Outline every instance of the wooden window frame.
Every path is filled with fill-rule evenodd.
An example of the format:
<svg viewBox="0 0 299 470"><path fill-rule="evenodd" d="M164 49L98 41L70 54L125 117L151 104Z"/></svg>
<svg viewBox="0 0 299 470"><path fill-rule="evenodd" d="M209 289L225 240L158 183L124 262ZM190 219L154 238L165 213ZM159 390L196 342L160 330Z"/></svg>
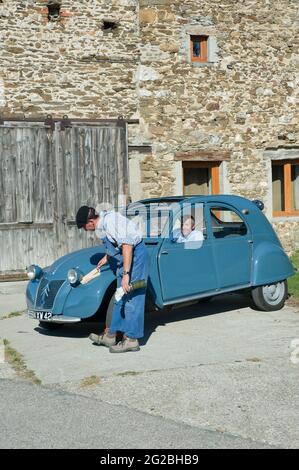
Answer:
<svg viewBox="0 0 299 470"><path fill-rule="evenodd" d="M291 178L291 165L295 164L299 165L299 159L289 160L272 160L272 166L281 166L283 167L284 191L284 207L285 207L284 211L273 211L273 217L282 217L295 216L299 216L299 210L292 210L292 204L293 196ZM272 177L272 167L271 168L271 181L273 184Z"/></svg>
<svg viewBox="0 0 299 470"><path fill-rule="evenodd" d="M194 34L190 35L190 48L191 62L197 62L204 63L208 62L208 36L204 35L192 35ZM201 44L202 52L202 56L200 57L195 57L193 54L193 44L195 39L199 39Z"/></svg>
<svg viewBox="0 0 299 470"><path fill-rule="evenodd" d="M196 161L183 161L182 163L183 175L182 181L183 183L182 194L184 194L185 181L184 180L184 169L187 168L207 168L211 170L211 187L212 191L211 193L212 195L221 193L220 192L220 174L219 170L221 162Z"/></svg>

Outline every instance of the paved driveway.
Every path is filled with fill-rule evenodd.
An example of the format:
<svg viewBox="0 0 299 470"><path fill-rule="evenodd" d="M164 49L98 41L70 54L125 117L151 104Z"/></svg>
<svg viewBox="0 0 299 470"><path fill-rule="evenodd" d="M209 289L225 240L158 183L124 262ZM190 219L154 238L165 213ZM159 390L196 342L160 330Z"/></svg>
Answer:
<svg viewBox="0 0 299 470"><path fill-rule="evenodd" d="M4 316L12 312L16 312L25 309L26 305L25 298L25 293L26 287L28 283L27 281L20 281L18 282L0 282L0 320Z"/></svg>
<svg viewBox="0 0 299 470"><path fill-rule="evenodd" d="M285 307L282 311L269 313L252 310L246 298L238 295L219 296L210 302L187 306L171 311L153 312L146 323L146 333L140 352L117 355L112 354L105 348L92 345L87 336L99 325L81 324L65 327L58 331L46 332L33 320L27 319L25 315L0 321L0 336L10 341L11 346L23 355L28 368L33 370L44 386L76 395L83 395L95 401L96 408L98 400L107 404L125 406L133 412L140 412L200 429L235 436L268 446L299 447L299 364L294 355L294 340L299 339L299 313L295 307ZM81 382L92 376L90 380Z"/></svg>

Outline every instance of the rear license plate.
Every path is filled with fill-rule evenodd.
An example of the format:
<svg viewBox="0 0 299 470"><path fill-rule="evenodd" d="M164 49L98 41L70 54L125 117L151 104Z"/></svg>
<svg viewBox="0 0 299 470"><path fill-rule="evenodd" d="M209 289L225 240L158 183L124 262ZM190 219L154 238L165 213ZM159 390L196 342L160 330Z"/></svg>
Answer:
<svg viewBox="0 0 299 470"><path fill-rule="evenodd" d="M39 311L33 311L29 310L28 313L29 318L31 318L39 320L43 320L48 321L52 319L53 315L51 312Z"/></svg>

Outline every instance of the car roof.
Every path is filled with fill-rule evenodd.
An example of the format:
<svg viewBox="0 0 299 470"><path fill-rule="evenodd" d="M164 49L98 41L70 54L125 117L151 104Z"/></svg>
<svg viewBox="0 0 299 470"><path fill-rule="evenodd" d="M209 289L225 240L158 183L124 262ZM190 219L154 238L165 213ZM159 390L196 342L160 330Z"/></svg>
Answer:
<svg viewBox="0 0 299 470"><path fill-rule="evenodd" d="M172 196L156 198L150 198L138 201L137 203L148 204L157 202L180 203L186 202L191 203L207 203L209 202L217 204L228 204L240 211L244 210L249 210L246 216L247 221L256 232L265 233L274 233L273 228L265 215L258 205L251 200L237 195L218 194L216 195L205 195L183 196Z"/></svg>
<svg viewBox="0 0 299 470"><path fill-rule="evenodd" d="M222 194L215 195L203 195L181 196L171 196L156 198L150 198L137 201L143 204L147 204L161 202L191 202L210 202L225 203L234 205L238 207L243 208L247 204L253 202L241 196Z"/></svg>

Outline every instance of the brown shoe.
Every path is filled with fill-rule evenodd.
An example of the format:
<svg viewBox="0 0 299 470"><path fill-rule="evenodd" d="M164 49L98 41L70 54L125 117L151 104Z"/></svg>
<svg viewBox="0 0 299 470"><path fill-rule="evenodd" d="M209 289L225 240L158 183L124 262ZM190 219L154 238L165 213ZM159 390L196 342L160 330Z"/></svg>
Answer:
<svg viewBox="0 0 299 470"><path fill-rule="evenodd" d="M109 351L112 353L120 353L134 351L138 351L140 350L139 343L137 339L125 338L114 346L110 346Z"/></svg>
<svg viewBox="0 0 299 470"><path fill-rule="evenodd" d="M116 344L116 335L112 336L111 336L106 333L104 333L100 335L94 334L96 333L91 333L89 336L89 338L94 344L101 345L108 347L110 347Z"/></svg>

